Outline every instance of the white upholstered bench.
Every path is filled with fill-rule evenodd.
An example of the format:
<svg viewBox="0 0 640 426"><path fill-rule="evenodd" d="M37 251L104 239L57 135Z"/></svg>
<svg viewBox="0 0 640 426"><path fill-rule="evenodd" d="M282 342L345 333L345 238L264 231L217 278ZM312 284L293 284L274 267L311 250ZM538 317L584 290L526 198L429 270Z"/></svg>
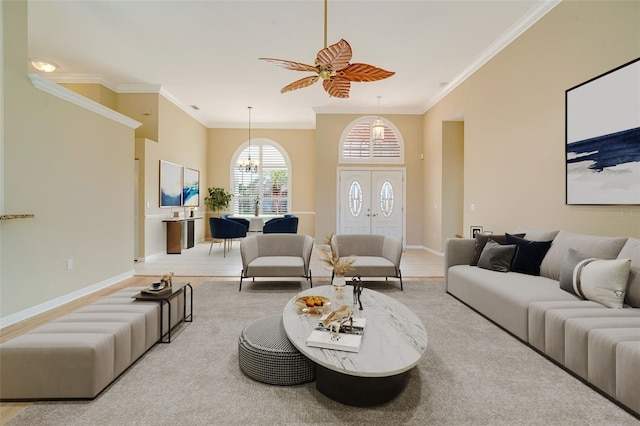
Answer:
<svg viewBox="0 0 640 426"><path fill-rule="evenodd" d="M160 304L153 302L136 301L131 297L145 287L133 287L124 289L4 343L0 347L0 400L90 399L94 398L160 339ZM172 305L171 326L175 326L181 318L175 313L183 312L183 298L177 297L171 301Z"/></svg>

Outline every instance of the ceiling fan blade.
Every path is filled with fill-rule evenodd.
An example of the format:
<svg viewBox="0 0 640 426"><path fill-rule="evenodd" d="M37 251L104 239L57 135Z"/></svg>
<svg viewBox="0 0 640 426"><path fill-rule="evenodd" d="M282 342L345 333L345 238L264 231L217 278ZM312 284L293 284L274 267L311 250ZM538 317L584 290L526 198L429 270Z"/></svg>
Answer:
<svg viewBox="0 0 640 426"><path fill-rule="evenodd" d="M316 60L316 64L322 66L331 65L334 70L340 70L348 66L352 56L352 51L351 47L347 41L342 38L340 41L323 49L318 52Z"/></svg>
<svg viewBox="0 0 640 426"><path fill-rule="evenodd" d="M340 75L344 78L356 82L367 82L381 80L393 76L395 72L388 71L371 65L359 63L354 63L341 70Z"/></svg>
<svg viewBox="0 0 640 426"><path fill-rule="evenodd" d="M337 78L328 79L323 81L323 86L325 90L330 96L340 98L348 98L350 89L350 81L344 78L336 77Z"/></svg>
<svg viewBox="0 0 640 426"><path fill-rule="evenodd" d="M317 72L316 67L302 63L291 61L279 59L269 58L258 58L261 60L269 62L286 69L298 71L304 71Z"/></svg>
<svg viewBox="0 0 640 426"><path fill-rule="evenodd" d="M307 87L315 83L320 77L317 75L311 76L303 78L292 83L286 86L281 89L281 93L284 93L290 91Z"/></svg>

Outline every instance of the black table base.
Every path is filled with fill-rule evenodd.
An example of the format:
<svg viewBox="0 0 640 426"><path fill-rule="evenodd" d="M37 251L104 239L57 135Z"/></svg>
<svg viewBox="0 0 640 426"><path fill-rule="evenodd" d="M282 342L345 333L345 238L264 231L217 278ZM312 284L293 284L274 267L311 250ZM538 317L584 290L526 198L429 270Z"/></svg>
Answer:
<svg viewBox="0 0 640 426"><path fill-rule="evenodd" d="M326 396L334 400L347 405L362 407L373 406L390 401L402 392L408 382L409 371L396 375L385 377L362 377L343 374L316 364L316 389Z"/></svg>

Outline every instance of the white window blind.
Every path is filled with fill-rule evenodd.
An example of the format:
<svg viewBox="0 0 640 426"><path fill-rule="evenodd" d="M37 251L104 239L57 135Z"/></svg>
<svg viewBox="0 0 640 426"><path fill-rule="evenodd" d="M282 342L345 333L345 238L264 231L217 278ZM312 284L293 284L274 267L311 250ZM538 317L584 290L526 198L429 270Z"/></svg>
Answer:
<svg viewBox="0 0 640 426"><path fill-rule="evenodd" d="M237 164L248 160L249 152L249 147L245 148L238 156L233 163L233 192L234 196L233 203L233 214L254 214L256 203L258 204L260 214L271 215L281 215L289 212L289 169L282 153L274 146L267 143L256 143L252 141L251 150L251 158L253 162L259 162L258 172L254 173L238 169Z"/></svg>
<svg viewBox="0 0 640 426"><path fill-rule="evenodd" d="M400 163L403 161L402 150L402 143L395 131L384 122L384 141L374 142L372 136L372 128L375 118L368 117L360 120L351 127L342 144L341 156L340 157L341 162L367 162L374 163L378 162L395 163Z"/></svg>

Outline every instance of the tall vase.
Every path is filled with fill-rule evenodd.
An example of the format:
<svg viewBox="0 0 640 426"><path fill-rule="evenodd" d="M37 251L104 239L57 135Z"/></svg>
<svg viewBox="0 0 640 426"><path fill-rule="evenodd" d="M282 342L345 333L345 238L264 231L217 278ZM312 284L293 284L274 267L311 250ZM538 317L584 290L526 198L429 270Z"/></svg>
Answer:
<svg viewBox="0 0 640 426"><path fill-rule="evenodd" d="M335 275L332 280L333 298L339 303L343 302L345 289L346 284L345 277L341 275Z"/></svg>

